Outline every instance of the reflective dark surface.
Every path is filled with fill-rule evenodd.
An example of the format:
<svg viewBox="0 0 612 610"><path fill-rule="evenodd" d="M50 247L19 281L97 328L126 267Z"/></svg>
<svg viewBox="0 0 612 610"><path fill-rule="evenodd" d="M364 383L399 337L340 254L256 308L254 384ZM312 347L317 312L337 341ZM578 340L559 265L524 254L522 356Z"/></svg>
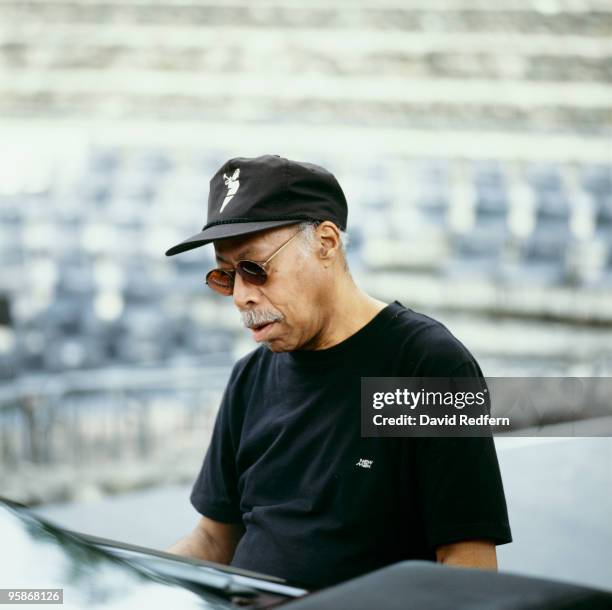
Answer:
<svg viewBox="0 0 612 610"><path fill-rule="evenodd" d="M73 533L33 516L28 510L9 502L0 501L0 570L3 588L59 588L64 590L64 608L149 608L214 609L222 610L237 607L231 602L241 596L247 607L264 607L300 595L303 591L286 588L290 596L282 595L277 592L261 592L257 586L273 587L281 585L224 572L220 569L209 568L147 552L141 549Z"/></svg>

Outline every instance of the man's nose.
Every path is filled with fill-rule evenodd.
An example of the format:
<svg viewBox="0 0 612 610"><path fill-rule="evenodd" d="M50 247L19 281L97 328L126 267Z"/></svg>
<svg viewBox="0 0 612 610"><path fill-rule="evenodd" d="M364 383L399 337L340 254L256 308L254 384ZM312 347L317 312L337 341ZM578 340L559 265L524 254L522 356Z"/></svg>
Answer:
<svg viewBox="0 0 612 610"><path fill-rule="evenodd" d="M238 272L235 275L233 291L233 300L238 309L242 310L258 303L260 299L260 292L257 286L245 281Z"/></svg>

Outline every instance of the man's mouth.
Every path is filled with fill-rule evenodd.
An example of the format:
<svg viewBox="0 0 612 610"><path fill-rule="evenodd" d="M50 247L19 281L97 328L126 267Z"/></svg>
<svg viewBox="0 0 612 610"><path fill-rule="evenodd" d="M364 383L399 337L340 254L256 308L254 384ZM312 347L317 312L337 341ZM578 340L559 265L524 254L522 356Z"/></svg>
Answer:
<svg viewBox="0 0 612 610"><path fill-rule="evenodd" d="M252 327L253 338L257 341L261 340L269 331L269 330L276 322L267 322L262 324Z"/></svg>

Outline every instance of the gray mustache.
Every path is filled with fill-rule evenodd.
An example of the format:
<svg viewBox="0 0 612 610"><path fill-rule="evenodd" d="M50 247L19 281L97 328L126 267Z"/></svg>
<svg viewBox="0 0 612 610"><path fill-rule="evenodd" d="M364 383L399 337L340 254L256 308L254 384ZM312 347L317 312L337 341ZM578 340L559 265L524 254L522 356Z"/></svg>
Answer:
<svg viewBox="0 0 612 610"><path fill-rule="evenodd" d="M242 324L248 328L253 328L266 323L282 321L283 317L280 313L265 311L250 310L241 312Z"/></svg>

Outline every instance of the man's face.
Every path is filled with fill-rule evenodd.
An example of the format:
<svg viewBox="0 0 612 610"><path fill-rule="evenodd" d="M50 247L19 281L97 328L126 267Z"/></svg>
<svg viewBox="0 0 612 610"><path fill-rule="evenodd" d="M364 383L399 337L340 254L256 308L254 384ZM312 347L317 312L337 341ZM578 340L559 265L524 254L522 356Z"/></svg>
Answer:
<svg viewBox="0 0 612 610"><path fill-rule="evenodd" d="M248 283L237 273L235 277L233 299L242 316L244 324L250 328L255 341L264 343L269 349L276 352L293 350L304 347L308 348L321 330L322 322L320 315L323 310L325 290L321 278L321 263L314 253L306 255L303 251L302 235L298 235L270 261L266 268L268 278L264 285L259 286ZM257 262L265 261L298 231L296 224L286 227L262 231L249 236L220 240L214 243L217 262L220 268L232 269L239 260L247 259Z"/></svg>

